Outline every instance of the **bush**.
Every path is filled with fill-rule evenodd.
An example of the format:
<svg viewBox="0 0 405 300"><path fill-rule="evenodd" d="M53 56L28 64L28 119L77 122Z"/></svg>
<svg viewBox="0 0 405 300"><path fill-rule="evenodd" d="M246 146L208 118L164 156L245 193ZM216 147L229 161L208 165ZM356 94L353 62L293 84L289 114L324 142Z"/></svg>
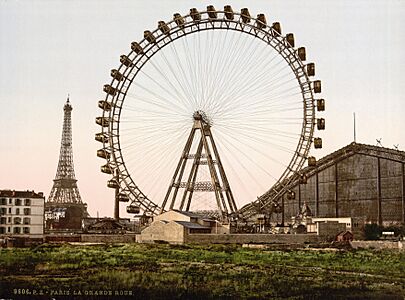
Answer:
<svg viewBox="0 0 405 300"><path fill-rule="evenodd" d="M378 240L381 234L381 229L379 225L374 223L372 224L366 224L364 228L365 239L368 240Z"/></svg>

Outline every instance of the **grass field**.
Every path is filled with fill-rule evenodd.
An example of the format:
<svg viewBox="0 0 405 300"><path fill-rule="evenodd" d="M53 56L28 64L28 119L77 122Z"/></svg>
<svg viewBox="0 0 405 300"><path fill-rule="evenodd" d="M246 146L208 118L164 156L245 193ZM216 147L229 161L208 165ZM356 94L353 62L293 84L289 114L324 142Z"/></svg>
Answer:
<svg viewBox="0 0 405 300"><path fill-rule="evenodd" d="M279 299L283 298L296 299L405 299L405 253L392 250L379 251L373 250L339 250L335 251L319 250L299 250L283 251L251 249L228 245L189 246L134 244L121 244L117 245L63 245L59 246L43 245L30 249L0 249L0 298L4 297L33 299L37 297L62 299L89 298L103 299L107 297L118 299L126 298L137 299Z"/></svg>

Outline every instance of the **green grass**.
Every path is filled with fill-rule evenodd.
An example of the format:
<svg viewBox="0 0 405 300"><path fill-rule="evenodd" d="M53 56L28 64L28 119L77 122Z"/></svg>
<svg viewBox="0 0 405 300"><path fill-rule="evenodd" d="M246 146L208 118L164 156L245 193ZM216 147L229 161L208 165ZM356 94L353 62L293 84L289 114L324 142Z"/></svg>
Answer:
<svg viewBox="0 0 405 300"><path fill-rule="evenodd" d="M118 245L74 246L67 245L57 246L44 245L31 249L0 249L0 297L15 297L21 295L21 291L16 294L19 288L29 292L41 291L48 296L55 291L70 292L69 299L74 299L73 292L88 293L97 291L117 293L121 292L132 293L129 298L148 299L268 299L286 298L293 299L399 299L405 298L405 253L391 250L381 251L366 250L346 251L317 251L299 250L283 251L248 249L233 245L181 246L162 244L157 245L141 244L122 244Z"/></svg>

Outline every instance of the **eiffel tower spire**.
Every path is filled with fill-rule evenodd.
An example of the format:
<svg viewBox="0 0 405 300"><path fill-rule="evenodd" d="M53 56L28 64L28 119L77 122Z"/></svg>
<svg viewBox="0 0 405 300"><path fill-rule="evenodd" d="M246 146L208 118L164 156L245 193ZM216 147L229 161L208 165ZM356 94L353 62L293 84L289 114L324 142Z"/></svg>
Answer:
<svg viewBox="0 0 405 300"><path fill-rule="evenodd" d="M60 204L83 204L79 191L75 177L73 162L72 139L72 134L71 117L72 107L69 100L69 94L66 103L64 106L64 119L60 152L59 161L56 175L53 186L47 201L47 205L57 206Z"/></svg>

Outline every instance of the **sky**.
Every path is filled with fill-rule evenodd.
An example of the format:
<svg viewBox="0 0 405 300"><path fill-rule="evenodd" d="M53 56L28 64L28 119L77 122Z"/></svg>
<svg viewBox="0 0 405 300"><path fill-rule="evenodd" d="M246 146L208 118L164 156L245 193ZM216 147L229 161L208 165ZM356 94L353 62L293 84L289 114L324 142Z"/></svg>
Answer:
<svg viewBox="0 0 405 300"><path fill-rule="evenodd" d="M353 113L356 114L356 142L375 145L378 138L384 147L392 148L398 144L400 150L405 150L404 112L405 104L403 93L405 66L403 51L405 44L405 0L379 1L375 0L337 1L295 1L291 0L255 1L136 1L32 1L0 0L0 159L1 166L0 189L33 190L49 195L55 176L59 155L63 116L63 106L69 93L72 107L74 165L80 193L91 215L112 216L114 191L106 187L106 182L109 178L100 172L100 167L104 162L95 156L100 145L94 140L94 134L100 130L94 119L101 114L96 102L106 97L102 90L103 85L110 82L110 70L119 66L119 55L130 52L130 42L142 40L144 30L156 28L158 20L171 20L173 13L187 14L191 6L203 11L207 5L212 4L218 9L230 3L235 11L247 6L252 14L265 13L268 23L280 21L284 33L293 32L297 46L306 46L308 60L316 63L316 78L322 79L322 97L326 102L326 110L322 115L326 120L326 130L316 135L323 137L323 150L311 150L311 154L320 158L348 144L353 141Z"/></svg>

